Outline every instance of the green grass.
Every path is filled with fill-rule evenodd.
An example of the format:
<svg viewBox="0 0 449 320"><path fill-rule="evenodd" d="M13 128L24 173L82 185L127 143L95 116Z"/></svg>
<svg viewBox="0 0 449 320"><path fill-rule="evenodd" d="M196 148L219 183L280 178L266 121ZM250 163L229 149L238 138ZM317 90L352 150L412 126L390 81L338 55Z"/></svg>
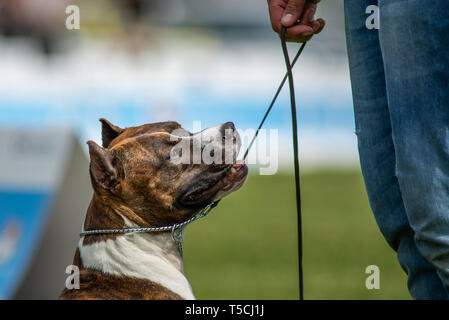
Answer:
<svg viewBox="0 0 449 320"><path fill-rule="evenodd" d="M298 299L297 244L297 230L294 181L293 175L284 173L271 176L251 175L243 188L227 198L207 217L192 224L186 229L184 245L184 265L186 274L198 299ZM410 299L406 286L406 276L400 268L395 255L383 239L371 213L360 173L355 171L327 171L304 174L301 181L303 208L305 299ZM380 290L368 290L365 286L365 268L369 265L377 265L380 270Z"/></svg>

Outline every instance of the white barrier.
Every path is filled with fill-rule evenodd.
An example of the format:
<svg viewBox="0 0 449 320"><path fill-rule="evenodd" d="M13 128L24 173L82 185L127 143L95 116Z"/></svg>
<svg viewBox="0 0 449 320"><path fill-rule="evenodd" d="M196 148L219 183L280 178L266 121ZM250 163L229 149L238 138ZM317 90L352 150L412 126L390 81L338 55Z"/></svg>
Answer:
<svg viewBox="0 0 449 320"><path fill-rule="evenodd" d="M88 159L75 135L70 130L56 129L0 129L0 299L56 299L64 287L66 277L65 270L72 262L83 219L92 193L88 173Z"/></svg>

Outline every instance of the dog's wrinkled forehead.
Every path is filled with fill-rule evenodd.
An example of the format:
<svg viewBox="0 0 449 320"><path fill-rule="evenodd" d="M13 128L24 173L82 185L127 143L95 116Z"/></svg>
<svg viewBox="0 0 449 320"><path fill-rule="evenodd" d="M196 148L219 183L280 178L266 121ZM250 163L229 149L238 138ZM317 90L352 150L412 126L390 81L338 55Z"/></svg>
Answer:
<svg viewBox="0 0 449 320"><path fill-rule="evenodd" d="M175 164L198 164L204 161L207 164L222 164L223 161L233 162L237 155L241 145L241 141L239 135L232 122L228 122L202 130L193 134L183 128L176 122L160 122L122 129L113 125L105 119L101 119L103 127L102 131L103 147L106 148L120 151L123 156L122 160L134 158L138 157L142 160L151 161L154 165L156 160L166 162L169 160Z"/></svg>
<svg viewBox="0 0 449 320"><path fill-rule="evenodd" d="M113 132L111 136L112 140L108 137L104 137L106 132L106 135L112 133L106 128L104 123L103 125L103 147L113 148L115 146L128 139L135 138L144 135L160 133L165 133L170 134L173 132L177 132L184 133L184 135L188 135L189 133L181 127L180 123L174 122L160 122L158 123L147 124L140 126L127 128L125 129L121 129L117 132ZM109 126L106 124L107 128Z"/></svg>
<svg viewBox="0 0 449 320"><path fill-rule="evenodd" d="M224 137L228 135L232 135L236 134L234 125L230 122L225 123L202 130L193 134L182 128L179 123L171 121L147 124L140 126L123 129L113 125L108 121L104 119L99 119L102 123L102 133L103 147L108 148L112 148L125 140L138 137L144 135L153 135L151 136L164 135L173 140L177 138L200 140L202 144L211 142L213 140L220 141Z"/></svg>

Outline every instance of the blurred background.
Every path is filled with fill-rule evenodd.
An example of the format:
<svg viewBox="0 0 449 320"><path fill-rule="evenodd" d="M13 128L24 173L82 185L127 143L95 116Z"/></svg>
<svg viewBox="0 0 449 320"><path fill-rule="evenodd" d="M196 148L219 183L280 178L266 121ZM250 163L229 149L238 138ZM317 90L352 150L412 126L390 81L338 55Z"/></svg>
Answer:
<svg viewBox="0 0 449 320"><path fill-rule="evenodd" d="M85 140L101 142L100 117L104 117L116 125L124 127L159 121L175 120L191 131L195 121L201 121L202 128L232 120L240 130L256 129L285 72L285 68L279 39L270 27L266 0L206 0L0 0L0 220L0 298L56 299L66 280L65 267L71 264L83 218L91 196ZM300 155L302 172L305 293L305 299L409 299L405 276L397 263L395 255L381 236L370 211L359 169L344 32L343 0L321 2L316 16L326 19L327 27L310 41L294 70L300 132ZM246 186L223 201L208 217L195 223L187 229L184 243L185 271L198 299L298 299L297 244L290 110L287 87L282 92L263 128L278 130L279 169L275 175L259 175L258 162L253 165ZM379 290L367 290L365 268L369 265L378 265L381 277ZM67 5L78 5L80 12L80 29L68 30L65 25L70 13L66 13ZM290 44L291 56L296 52L298 44Z"/></svg>

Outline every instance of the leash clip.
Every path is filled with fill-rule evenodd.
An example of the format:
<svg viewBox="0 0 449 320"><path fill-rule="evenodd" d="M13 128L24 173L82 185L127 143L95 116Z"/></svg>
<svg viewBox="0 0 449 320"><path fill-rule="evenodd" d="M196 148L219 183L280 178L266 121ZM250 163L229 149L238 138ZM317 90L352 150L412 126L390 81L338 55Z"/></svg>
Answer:
<svg viewBox="0 0 449 320"><path fill-rule="evenodd" d="M195 216L181 224L174 224L171 228L171 232L173 240L174 240L178 247L181 257L183 256L183 248L182 246L185 228L186 225L196 220L204 217L215 207L216 207L220 200L218 200L208 205L197 214Z"/></svg>
<svg viewBox="0 0 449 320"><path fill-rule="evenodd" d="M174 240L178 247L179 252L181 256L182 258L183 256L183 246L182 246L185 228L183 227L181 227L177 229L174 224L171 231L173 240Z"/></svg>

